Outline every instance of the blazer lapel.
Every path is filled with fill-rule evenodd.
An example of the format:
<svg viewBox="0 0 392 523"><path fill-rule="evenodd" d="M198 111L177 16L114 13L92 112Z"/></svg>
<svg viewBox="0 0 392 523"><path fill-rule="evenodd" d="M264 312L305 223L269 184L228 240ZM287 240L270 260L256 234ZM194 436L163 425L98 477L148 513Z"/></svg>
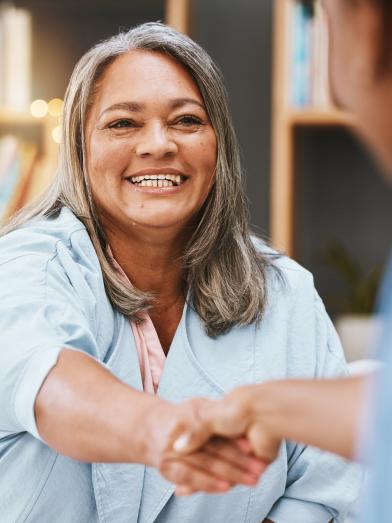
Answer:
<svg viewBox="0 0 392 523"><path fill-rule="evenodd" d="M140 464L123 464L93 463L92 468L92 476L98 514L100 522L137 523L144 477L145 466ZM114 375L132 387L137 390L143 391L137 352L131 327L126 318L118 314L117 319L118 333L115 344L111 349L109 357L104 363Z"/></svg>
<svg viewBox="0 0 392 523"><path fill-rule="evenodd" d="M242 383L251 382L253 375L254 341L253 331L242 329L238 336L231 334L212 339L207 336L197 314L186 304L183 315L167 357L157 394L171 402L177 402L196 397L217 398L241 382L241 379L234 379L233 376L242 376ZM163 478L156 469L146 467L144 484L138 523L150 523L154 522L174 493L175 486ZM225 370L216 376L213 371L217 370L219 362L231 371L225 374ZM209 358L218 357L217 364ZM218 354L212 355L217 350Z"/></svg>
<svg viewBox="0 0 392 523"><path fill-rule="evenodd" d="M177 402L196 397L218 398L234 387L254 380L254 327L234 328L227 334L214 339L208 337L198 316L190 306L186 305L163 370L157 395L171 402ZM133 523L153 523L173 495L175 486L164 479L157 470L137 464L92 464L93 483L100 522ZM128 321L123 316L118 315L118 329L117 342L110 352L108 360L104 362L117 377L137 390L143 390L136 347L132 331Z"/></svg>

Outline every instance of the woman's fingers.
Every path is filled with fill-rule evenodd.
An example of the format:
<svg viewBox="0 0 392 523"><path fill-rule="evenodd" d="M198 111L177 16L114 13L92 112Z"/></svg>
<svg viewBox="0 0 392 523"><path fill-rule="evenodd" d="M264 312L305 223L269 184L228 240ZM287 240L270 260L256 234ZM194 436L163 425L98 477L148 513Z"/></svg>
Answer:
<svg viewBox="0 0 392 523"><path fill-rule="evenodd" d="M190 462L184 462L182 457L177 461L166 461L162 462L159 469L163 476L164 476L172 482L176 484L176 489L183 493L180 495L190 494L195 492L220 493L228 491L233 485L228 481L216 477L203 470L193 466L190 466Z"/></svg>
<svg viewBox="0 0 392 523"><path fill-rule="evenodd" d="M181 486L176 486L175 493L178 496L182 496L191 495L197 492L193 488L189 487Z"/></svg>
<svg viewBox="0 0 392 523"><path fill-rule="evenodd" d="M182 456L177 459L169 460L173 463L180 463L187 466L189 470L193 470L215 480L228 482L232 485L241 484L252 486L256 484L261 472L260 465L253 465L249 471L249 467L242 468L224 458L224 453L220 456L207 451L197 452L187 456ZM186 477L185 480L181 476L180 480L175 481L176 484L190 486L187 482L190 478Z"/></svg>
<svg viewBox="0 0 392 523"><path fill-rule="evenodd" d="M265 462L250 454L251 450L250 443L243 439L231 441L220 438L214 438L202 448L204 451L220 460L231 464L238 469L240 469L245 472L258 476L265 470L266 466Z"/></svg>
<svg viewBox="0 0 392 523"><path fill-rule="evenodd" d="M244 461L241 467L236 463L231 462L226 459L224 450L221 455L207 451L205 452L198 452L184 458L188 464L220 479L226 480L233 484L255 485L257 482L261 473L259 465L253 465L252 470L245 466Z"/></svg>

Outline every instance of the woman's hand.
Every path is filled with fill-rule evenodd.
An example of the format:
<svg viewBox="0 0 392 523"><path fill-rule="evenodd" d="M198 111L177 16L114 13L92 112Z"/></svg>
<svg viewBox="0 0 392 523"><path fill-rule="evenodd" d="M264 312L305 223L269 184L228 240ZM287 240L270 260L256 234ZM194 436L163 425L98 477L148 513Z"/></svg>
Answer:
<svg viewBox="0 0 392 523"><path fill-rule="evenodd" d="M265 468L265 464L251 455L251 448L245 440L224 440L220 438L212 438L202 447L187 455L179 455L173 451L173 443L183 432L190 432L195 435L205 434L206 428L203 413L212 402L206 399L193 399L177 405L173 405L160 400L158 404L151 409L145 424L146 438L146 445L144 462L158 468L166 478L177 485L177 494L186 494L198 491L211 492L223 492L238 484L252 486L256 484L260 475Z"/></svg>

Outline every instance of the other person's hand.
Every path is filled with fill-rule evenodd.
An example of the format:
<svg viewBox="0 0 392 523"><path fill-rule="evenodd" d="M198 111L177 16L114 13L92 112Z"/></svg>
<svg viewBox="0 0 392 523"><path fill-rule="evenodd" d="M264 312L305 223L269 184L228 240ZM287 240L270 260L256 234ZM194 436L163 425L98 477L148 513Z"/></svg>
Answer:
<svg viewBox="0 0 392 523"><path fill-rule="evenodd" d="M263 402L262 397L263 385L257 385L238 388L220 400L209 401L201 411L203 422L195 432L187 431L175 441L173 446L174 450L184 456L188 453L194 453L203 448L208 448L209 442L213 441L214 437L219 436L236 440L246 437L247 443L242 439L243 445L248 444L248 450L253 452L264 464L264 468L276 458L281 444L281 438L275 435L272 428L273 424L269 422L274 413L269 411L268 401ZM177 488L179 494L189 494L195 492L188 488Z"/></svg>
<svg viewBox="0 0 392 523"><path fill-rule="evenodd" d="M362 377L315 380L277 380L238 388L220 400L208 402L201 412L203 422L197 431L186 431L174 444L173 449L183 455L201 449L212 437L219 436L229 438L246 437L254 454L268 465L277 457L283 438L299 442L341 455L347 459L352 459L356 442L358 421L360 417L367 380Z"/></svg>
<svg viewBox="0 0 392 523"><path fill-rule="evenodd" d="M251 486L255 485L266 466L264 462L255 458L247 441L236 438L231 440L213 437L209 427L210 419L209 415L204 416L204 411L208 412L216 404L211 400L197 398L175 405L162 401L153 406L150 411L145 426L146 433L144 454L146 463L159 469L163 476L177 485L177 494L200 491L212 493L225 492L235 485L240 484ZM179 454L173 451L174 441L182 434L191 434L200 442L194 450L190 452Z"/></svg>

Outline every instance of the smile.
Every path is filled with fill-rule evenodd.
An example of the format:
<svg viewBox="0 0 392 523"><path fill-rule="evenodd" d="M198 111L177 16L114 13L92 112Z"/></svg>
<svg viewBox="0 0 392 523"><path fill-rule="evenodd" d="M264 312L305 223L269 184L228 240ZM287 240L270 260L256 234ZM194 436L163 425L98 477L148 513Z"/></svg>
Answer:
<svg viewBox="0 0 392 523"><path fill-rule="evenodd" d="M128 178L132 184L136 185L140 187L156 187L160 188L167 187L173 187L182 185L185 181L186 177L182 175L168 174L151 175L147 175L135 176Z"/></svg>

